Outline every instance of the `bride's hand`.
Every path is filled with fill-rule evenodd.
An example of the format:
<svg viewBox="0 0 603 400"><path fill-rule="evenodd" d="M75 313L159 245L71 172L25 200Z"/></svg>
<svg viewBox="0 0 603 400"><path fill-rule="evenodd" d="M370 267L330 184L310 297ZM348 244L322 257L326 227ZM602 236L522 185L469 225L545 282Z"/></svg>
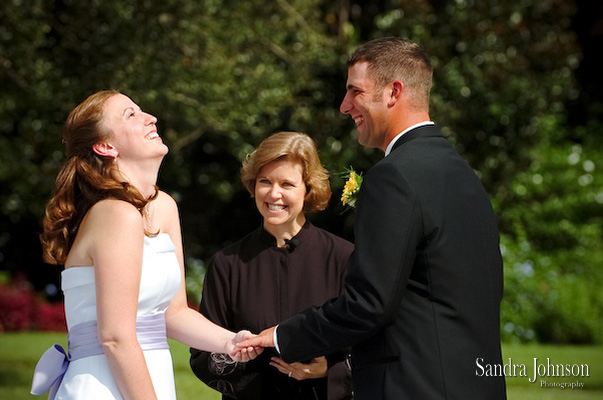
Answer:
<svg viewBox="0 0 603 400"><path fill-rule="evenodd" d="M251 346L243 347L236 345L255 336L249 331L244 330L237 333L230 343L228 344L229 354L232 359L237 362L246 362L254 359L264 351L263 347L255 347Z"/></svg>

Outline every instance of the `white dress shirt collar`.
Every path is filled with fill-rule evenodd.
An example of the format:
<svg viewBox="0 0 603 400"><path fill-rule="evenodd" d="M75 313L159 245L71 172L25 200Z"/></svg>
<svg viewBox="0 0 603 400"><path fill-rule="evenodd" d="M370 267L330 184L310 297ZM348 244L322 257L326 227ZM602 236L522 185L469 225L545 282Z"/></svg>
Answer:
<svg viewBox="0 0 603 400"><path fill-rule="evenodd" d="M396 136L388 145L385 152L385 157L389 155L392 150L394 145L398 140L400 138L406 133L413 129L423 126L430 125L435 125L435 123L431 121L426 121L411 126Z"/></svg>

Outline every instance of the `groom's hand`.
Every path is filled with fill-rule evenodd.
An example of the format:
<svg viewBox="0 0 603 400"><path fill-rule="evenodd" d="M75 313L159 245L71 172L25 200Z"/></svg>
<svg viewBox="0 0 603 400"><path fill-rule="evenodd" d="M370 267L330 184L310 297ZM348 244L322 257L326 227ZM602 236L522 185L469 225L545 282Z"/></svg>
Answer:
<svg viewBox="0 0 603 400"><path fill-rule="evenodd" d="M237 362L246 362L254 359L263 352L263 347L255 346L244 346L240 343L250 338L256 337L251 332L247 331L239 331L235 336L232 341L234 349L229 353L230 357Z"/></svg>
<svg viewBox="0 0 603 400"><path fill-rule="evenodd" d="M263 348L270 347L275 347L274 342L274 332L277 326L274 326L263 331L258 335L238 343L237 342L237 347L241 348L250 347L259 347Z"/></svg>

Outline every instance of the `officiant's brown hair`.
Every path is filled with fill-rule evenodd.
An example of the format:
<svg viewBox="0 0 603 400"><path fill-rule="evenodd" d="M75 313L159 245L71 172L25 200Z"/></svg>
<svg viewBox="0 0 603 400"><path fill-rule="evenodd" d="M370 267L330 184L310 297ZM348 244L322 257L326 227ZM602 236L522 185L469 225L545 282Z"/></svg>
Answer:
<svg viewBox="0 0 603 400"><path fill-rule="evenodd" d="M321 164L315 143L307 134L296 132L278 132L263 140L255 151L247 155L241 169L241 178L244 185L253 198L257 177L261 168L271 162L279 160L290 160L300 162L303 168L302 176L307 190L307 196L304 206L304 211L309 213L325 210L332 193L330 187L328 171Z"/></svg>

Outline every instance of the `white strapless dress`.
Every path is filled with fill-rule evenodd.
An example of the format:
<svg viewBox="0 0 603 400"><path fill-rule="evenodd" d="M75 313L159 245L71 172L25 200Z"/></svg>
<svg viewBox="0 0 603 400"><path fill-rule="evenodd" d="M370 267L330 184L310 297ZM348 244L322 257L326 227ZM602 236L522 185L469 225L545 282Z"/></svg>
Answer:
<svg viewBox="0 0 603 400"><path fill-rule="evenodd" d="M149 316L164 313L179 289L181 281L180 269L175 253L175 248L168 234L160 234L154 237L145 237L142 271L137 316ZM56 395L56 399L98 400L123 399L120 393L104 355L95 355L70 362ZM79 324L96 320L96 299L94 273L94 266L88 267L71 267L62 272L61 286L64 293L66 319L69 330ZM176 399L172 358L168 348L158 350L147 350L143 352L158 400Z"/></svg>

